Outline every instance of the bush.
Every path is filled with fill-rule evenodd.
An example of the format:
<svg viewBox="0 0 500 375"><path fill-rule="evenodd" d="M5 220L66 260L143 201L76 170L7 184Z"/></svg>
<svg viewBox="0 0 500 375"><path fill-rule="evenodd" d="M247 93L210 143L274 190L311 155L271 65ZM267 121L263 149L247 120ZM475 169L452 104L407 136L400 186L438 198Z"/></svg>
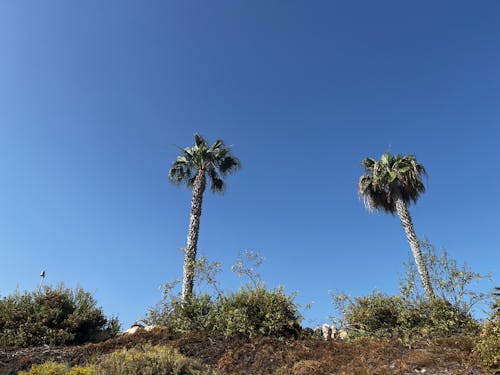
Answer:
<svg viewBox="0 0 500 375"><path fill-rule="evenodd" d="M218 308L219 324L217 329L227 336L237 334L243 334L250 337L261 336L276 336L280 337L295 336L299 335L301 317L296 306L293 301L294 296L289 296L285 294L283 288L279 288L268 290L263 284L258 284L252 287L247 285L235 293L231 293L225 298L220 301Z"/></svg>
<svg viewBox="0 0 500 375"><path fill-rule="evenodd" d="M24 347L48 344L52 345L75 344L96 340L105 336L111 337L118 332L119 326L117 318L106 319L101 308L96 307L96 302L90 293L83 291L80 287L74 290L66 289L61 285L56 288L46 286L42 289L22 294L17 292L0 300L0 346L15 347Z"/></svg>
<svg viewBox="0 0 500 375"><path fill-rule="evenodd" d="M342 325L353 328L357 336L384 337L398 337L408 342L418 339L423 339L435 337L446 337L456 335L475 335L478 331L479 325L473 317L459 308L442 299L409 301L401 296L389 296L379 292L375 292L367 296L352 299L345 295L333 295L334 305L343 313Z"/></svg>
<svg viewBox="0 0 500 375"><path fill-rule="evenodd" d="M333 302L336 309L342 314L342 318L338 319L342 325L355 328L358 335L380 337L399 337L408 342L412 340L439 336L444 337L456 335L474 335L478 333L480 325L472 316L472 311L474 306L488 297L485 293L477 292L471 288L471 283L489 277L472 271L467 264L460 266L444 250L438 255L433 245L424 240L421 244L423 254L436 296L432 301L427 298L420 284L418 273L414 261L410 258L405 264L406 274L400 279L400 296L390 296L380 293L373 293L365 297L358 297L353 300L345 294L333 295Z"/></svg>
<svg viewBox="0 0 500 375"><path fill-rule="evenodd" d="M338 296L338 304L342 305L342 310L344 318L348 326L354 328L359 332L369 333L369 335L379 337L392 337L397 331L400 324L400 316L403 309L403 303L401 298L397 296L388 296L379 292L374 292L368 296L362 297L357 297L353 300L345 296Z"/></svg>
<svg viewBox="0 0 500 375"><path fill-rule="evenodd" d="M475 349L485 366L497 372L500 372L500 294L495 294L495 300L491 316L485 323L481 332L478 343ZM500 293L500 287L495 289Z"/></svg>
<svg viewBox="0 0 500 375"><path fill-rule="evenodd" d="M33 365L29 371L20 371L18 375L66 375L68 371L67 365L50 361L45 363L37 365Z"/></svg>
<svg viewBox="0 0 500 375"><path fill-rule="evenodd" d="M152 346L147 344L127 350L121 350L94 358L92 363L85 367L77 367L69 368L67 365L50 361L40 365L33 365L29 371L21 371L18 375L107 375L111 374L128 375L191 375L212 374L196 361L188 358L182 355L172 348L160 346Z"/></svg>
<svg viewBox="0 0 500 375"><path fill-rule="evenodd" d="M193 296L187 303L182 303L180 299L174 296L166 297L157 308L151 309L148 313L148 317L144 320L149 324L166 327L174 334L182 335L191 332L213 332L215 325L217 307L211 296L206 294L197 296Z"/></svg>
<svg viewBox="0 0 500 375"><path fill-rule="evenodd" d="M144 345L136 347L132 349L117 351L99 358L91 366L94 375L107 375L111 374L130 375L198 375L210 373L199 363L182 355L172 348L161 346Z"/></svg>
<svg viewBox="0 0 500 375"><path fill-rule="evenodd" d="M466 335L471 336L477 334L480 326L478 322L473 318L471 314L463 310L458 306L452 304L446 300L440 299L430 300L423 299L410 304L406 304L401 311L400 318L400 335L408 339L417 338L446 337L460 335Z"/></svg>
<svg viewBox="0 0 500 375"><path fill-rule="evenodd" d="M192 332L198 332L210 334L222 334L226 336L241 334L251 337L260 336L285 336L298 335L300 328L300 323L301 318L291 296L286 295L282 288L268 290L263 284L252 286L247 285L234 293L230 293L226 296L222 295L215 299L205 294L193 297L184 304L176 297L169 296L155 309L149 311L148 318L144 320L149 324L165 326L174 333L181 334Z"/></svg>

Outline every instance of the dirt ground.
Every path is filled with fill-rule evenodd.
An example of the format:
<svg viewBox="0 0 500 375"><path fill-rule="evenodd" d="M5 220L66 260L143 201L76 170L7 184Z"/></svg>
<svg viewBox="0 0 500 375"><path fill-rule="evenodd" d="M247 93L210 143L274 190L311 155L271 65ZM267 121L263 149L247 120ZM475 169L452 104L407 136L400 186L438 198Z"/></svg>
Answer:
<svg viewBox="0 0 500 375"><path fill-rule="evenodd" d="M17 350L0 350L0 375L14 375L20 370L29 368L33 364L52 360L69 363L73 365L84 364L89 358L98 353L107 353L122 348L129 348L142 343L168 345L176 348L184 355L197 359L204 364L217 369L222 374L267 374L290 375L329 374L350 375L421 374L457 375L462 374L472 375L489 374L479 364L472 352L473 343L470 338L455 338L447 339L433 345L423 345L410 349L393 340L363 340L352 342L324 341L316 338L300 339L257 338L253 339L238 336L229 338L220 337L194 336L175 339L163 331L156 330L114 338L101 343L64 347L40 347Z"/></svg>

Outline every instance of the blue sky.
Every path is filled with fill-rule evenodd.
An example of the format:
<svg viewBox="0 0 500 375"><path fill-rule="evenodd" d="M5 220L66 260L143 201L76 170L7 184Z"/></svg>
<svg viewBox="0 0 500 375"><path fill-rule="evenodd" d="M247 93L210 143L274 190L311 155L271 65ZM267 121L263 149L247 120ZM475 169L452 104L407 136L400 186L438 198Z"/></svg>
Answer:
<svg viewBox="0 0 500 375"><path fill-rule="evenodd" d="M206 194L198 249L211 260L222 261L224 270L218 279L225 290L235 290L243 282L229 271L241 249L258 251L267 258L260 271L268 286L285 285L288 292L298 291L298 303L316 302L310 310L304 312L307 326L324 321L333 311L328 291L334 290L362 296L376 289L395 294L409 247L398 219L381 213L369 214L357 196L356 183L362 172L360 162L365 156L378 157L385 152L415 154L430 175L426 194L410 209L418 235L447 250L458 262L468 262L477 273L493 272L494 283L500 284L498 240L499 215L500 77L500 3L496 1L475 2L327 1L148 1L50 1L0 2L0 252L1 256L0 295L37 287L40 270L47 270L47 284L63 283L92 291L107 314L116 314L127 326L160 299L159 285L182 275L182 255L178 249L185 246L191 193L168 183L167 172L180 147L190 146L197 131L211 141L222 137L242 161L243 169L227 179L228 189L223 196Z"/></svg>

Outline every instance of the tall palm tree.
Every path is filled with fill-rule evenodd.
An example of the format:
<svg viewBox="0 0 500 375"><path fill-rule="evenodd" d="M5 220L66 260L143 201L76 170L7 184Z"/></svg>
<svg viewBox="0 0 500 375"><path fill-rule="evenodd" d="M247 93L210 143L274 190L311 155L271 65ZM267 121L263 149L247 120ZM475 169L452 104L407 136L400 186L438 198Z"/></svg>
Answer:
<svg viewBox="0 0 500 375"><path fill-rule="evenodd" d="M185 302L192 297L195 273L196 256L203 197L206 186L206 180L208 175L212 192L224 192L225 184L223 178L240 167L240 161L230 153L230 148L226 146L222 140L217 140L210 146L200 134L196 133L194 136L195 142L193 146L181 149L181 153L173 163L169 172L169 180L174 184L179 185L183 184L192 189L192 196L190 220L185 251L181 300Z"/></svg>
<svg viewBox="0 0 500 375"><path fill-rule="evenodd" d="M427 267L421 252L419 241L416 235L411 217L407 206L412 202L416 203L420 195L425 192L425 187L422 181L422 176L428 176L422 164L418 163L414 155L403 156L387 153L382 155L379 161L371 158L365 158L362 162L366 173L360 177L358 185L358 192L364 199L365 205L369 211L380 210L392 214L397 213L404 229L416 263L418 272L424 289L428 298L433 299L435 295L431 283Z"/></svg>

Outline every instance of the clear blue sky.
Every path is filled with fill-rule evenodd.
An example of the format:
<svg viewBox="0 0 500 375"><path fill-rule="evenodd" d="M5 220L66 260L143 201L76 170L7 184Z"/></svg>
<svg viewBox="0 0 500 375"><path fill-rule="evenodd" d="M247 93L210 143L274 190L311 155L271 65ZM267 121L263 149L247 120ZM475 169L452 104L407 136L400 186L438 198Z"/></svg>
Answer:
<svg viewBox="0 0 500 375"><path fill-rule="evenodd" d="M355 188L362 170L360 162L365 156L378 157L386 151L416 155L430 175L427 192L411 210L418 236L427 236L437 247L445 246L455 260L468 262L476 272L493 272L494 284L500 285L498 235L499 224L500 70L500 1L456 1L314 1L4 1L0 2L0 295L37 287L40 270L47 270L47 284L63 283L92 291L107 314L116 314L127 326L160 299L159 284L182 276L182 255L178 249L185 246L191 193L168 183L167 172L179 149L173 145L190 146L197 131L210 141L222 137L241 160L244 169L228 178L225 196L205 195L199 246L200 252L223 263L222 288L234 290L242 283L229 269L242 249L258 251L267 259L260 271L268 286L285 285L288 292L298 291L298 303L316 302L306 314L306 325L324 321L333 311L328 292L332 289L362 296L376 288L392 294L398 291L398 276L410 250L397 217L365 211Z"/></svg>

